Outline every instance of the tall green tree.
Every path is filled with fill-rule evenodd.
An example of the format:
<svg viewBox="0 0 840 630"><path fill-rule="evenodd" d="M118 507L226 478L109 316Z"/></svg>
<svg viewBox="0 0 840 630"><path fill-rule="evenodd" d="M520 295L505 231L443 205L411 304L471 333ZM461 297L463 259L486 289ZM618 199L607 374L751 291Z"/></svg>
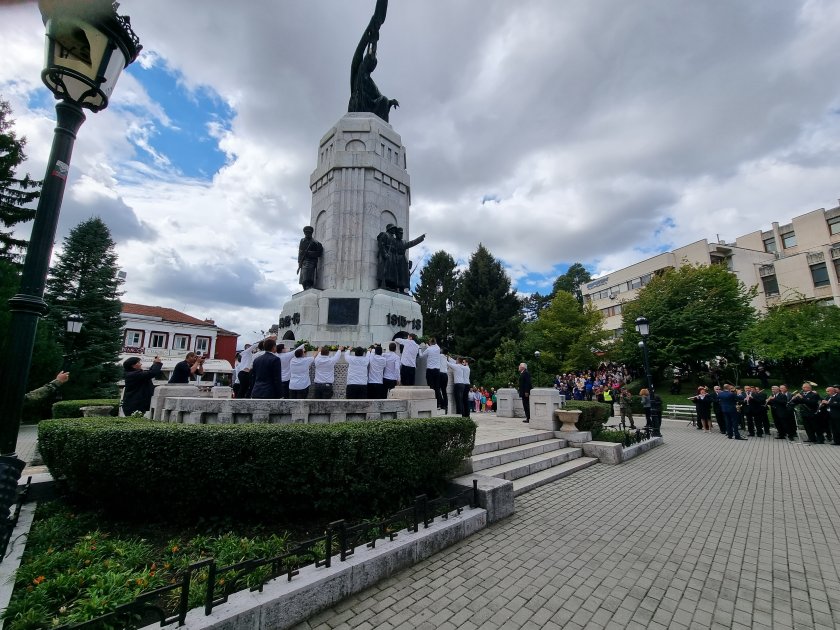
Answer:
<svg viewBox="0 0 840 630"><path fill-rule="evenodd" d="M475 384L492 371L494 354L504 338L515 340L519 338L522 321L521 304L501 263L480 243L478 248L470 259L468 267L461 276L452 313L453 345L454 352L475 358L471 370L471 378Z"/></svg>
<svg viewBox="0 0 840 630"><path fill-rule="evenodd" d="M26 158L24 151L26 139L17 137L12 128L14 122L11 118L11 109L8 101L0 100L0 225L0 258L17 262L21 257L21 253L28 241L14 237L12 228L20 223L32 220L35 215L35 209L31 205L40 195L41 182L31 179L28 174L21 178L17 177L17 169Z"/></svg>
<svg viewBox="0 0 840 630"><path fill-rule="evenodd" d="M567 271L556 279L553 286L553 295L561 291L572 294L582 306L583 302L583 295L580 287L584 284L592 279L591 275L581 263L576 262L569 267Z"/></svg>
<svg viewBox="0 0 840 630"><path fill-rule="evenodd" d="M108 228L100 218L94 217L74 227L64 241L62 250L48 280L45 300L50 306L49 318L56 330L62 331L63 343L66 352L71 342L65 330L67 316L78 312L84 319L82 330L74 341L74 358L71 370L71 379L64 388L64 398L76 397L85 398L115 394L119 371L115 363L121 346L121 317L120 286L123 282L118 276L117 258Z"/></svg>
<svg viewBox="0 0 840 630"><path fill-rule="evenodd" d="M623 304L623 333L618 352L625 362L641 366L642 358L638 343L641 339L635 328L635 320L642 315L648 319L650 328L648 344L652 372L660 375L669 364L697 372L703 362L719 356L731 361L739 357L739 335L755 320L755 311L750 303L758 290L754 287L749 289L722 265L693 265L685 264L654 277L639 293L635 301Z"/></svg>
<svg viewBox="0 0 840 630"><path fill-rule="evenodd" d="M742 332L740 339L741 348L747 354L776 364L787 379L799 378L818 379L822 384L837 381L840 367L840 308L806 302L790 305L782 304L774 307Z"/></svg>
<svg viewBox="0 0 840 630"><path fill-rule="evenodd" d="M414 296L420 305L423 318L423 329L425 337L434 336L442 347L449 348L452 340L452 308L458 283L458 274L456 268L456 262L450 254L444 251L435 252L420 272L420 280L414 292Z"/></svg>

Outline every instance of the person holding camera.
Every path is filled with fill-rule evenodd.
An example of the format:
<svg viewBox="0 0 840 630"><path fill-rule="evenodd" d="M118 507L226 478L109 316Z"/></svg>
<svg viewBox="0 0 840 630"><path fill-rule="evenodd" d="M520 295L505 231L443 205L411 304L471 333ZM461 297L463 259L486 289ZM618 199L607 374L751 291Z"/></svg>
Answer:
<svg viewBox="0 0 840 630"><path fill-rule="evenodd" d="M195 376L204 374L203 368L205 357L201 356L194 352L189 352L183 361L177 363L167 384L188 384Z"/></svg>
<svg viewBox="0 0 840 630"><path fill-rule="evenodd" d="M129 416L136 411L144 413L149 411L154 390L153 380L160 375L162 368L162 361L159 356L155 356L151 368L147 370L143 370L141 358L136 356L126 359L123 364L125 384L122 403L121 404L124 415Z"/></svg>

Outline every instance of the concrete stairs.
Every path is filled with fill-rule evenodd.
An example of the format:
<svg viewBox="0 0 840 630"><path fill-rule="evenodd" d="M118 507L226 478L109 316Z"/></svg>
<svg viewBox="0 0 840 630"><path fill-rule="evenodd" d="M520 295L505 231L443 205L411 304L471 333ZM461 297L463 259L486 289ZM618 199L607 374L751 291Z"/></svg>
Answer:
<svg viewBox="0 0 840 630"><path fill-rule="evenodd" d="M569 475L598 462L596 458L584 457L582 449L568 446L566 440L555 437L554 432L544 431L499 441L480 444L475 447L470 461L472 472L484 475L512 481L515 496Z"/></svg>

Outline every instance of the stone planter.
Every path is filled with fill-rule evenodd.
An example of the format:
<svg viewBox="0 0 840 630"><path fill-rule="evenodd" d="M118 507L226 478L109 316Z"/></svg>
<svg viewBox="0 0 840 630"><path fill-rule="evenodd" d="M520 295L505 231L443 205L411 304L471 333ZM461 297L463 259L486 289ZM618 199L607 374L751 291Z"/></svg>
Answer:
<svg viewBox="0 0 840 630"><path fill-rule="evenodd" d="M93 406L89 406L81 407L80 410L84 417L93 417L110 416L113 410L113 405L95 405Z"/></svg>
<svg viewBox="0 0 840 630"><path fill-rule="evenodd" d="M569 410L558 409L554 413L557 420L562 423L560 430L562 432L577 432L578 430L576 423L580 417L581 411L579 410Z"/></svg>

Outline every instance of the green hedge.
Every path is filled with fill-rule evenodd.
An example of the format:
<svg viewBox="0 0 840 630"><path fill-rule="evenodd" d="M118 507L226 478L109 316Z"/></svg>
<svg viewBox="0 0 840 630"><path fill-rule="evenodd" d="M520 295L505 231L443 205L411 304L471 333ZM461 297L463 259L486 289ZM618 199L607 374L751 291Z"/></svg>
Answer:
<svg viewBox="0 0 840 630"><path fill-rule="evenodd" d="M52 418L78 418L82 416L81 407L100 405L111 405L113 408L112 415L117 415L119 406L119 399L91 399L87 400L65 400L57 402L52 405Z"/></svg>
<svg viewBox="0 0 840 630"><path fill-rule="evenodd" d="M439 490L473 449L476 425L467 418L351 422L320 425L293 424L187 425L126 418L87 418L43 421L39 426L39 449L54 478L63 479L70 491L98 505L124 515L141 513L149 518L166 519L174 515L250 515L264 517L303 514L316 516L347 517L389 513L419 494Z"/></svg>
<svg viewBox="0 0 840 630"><path fill-rule="evenodd" d="M567 401L564 407L565 409L581 411L580 417L576 425L580 431L591 431L594 440L610 416L610 406L606 403L601 403L594 401Z"/></svg>

